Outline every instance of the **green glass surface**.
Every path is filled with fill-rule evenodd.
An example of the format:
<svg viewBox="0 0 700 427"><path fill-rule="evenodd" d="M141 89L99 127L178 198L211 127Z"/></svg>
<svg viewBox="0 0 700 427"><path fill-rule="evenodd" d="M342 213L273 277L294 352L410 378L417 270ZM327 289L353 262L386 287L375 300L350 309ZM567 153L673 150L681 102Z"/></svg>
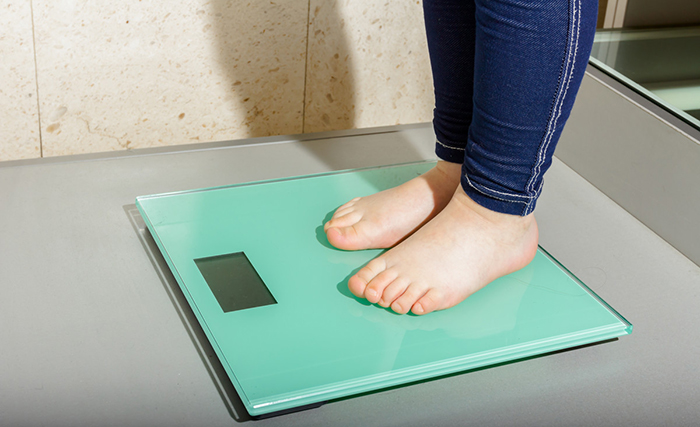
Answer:
<svg viewBox="0 0 700 427"><path fill-rule="evenodd" d="M368 195L406 181L433 167L432 161L412 164L342 172L137 198L138 208L250 415L259 415L406 383L412 382L618 337L631 332L631 325L541 249L527 267L490 284L455 307L423 316L399 315L355 297L347 290L347 280L358 268L380 254L382 250L342 251L328 245L322 226L336 208L353 197ZM194 260L244 252L277 303L228 312L223 310Z"/></svg>

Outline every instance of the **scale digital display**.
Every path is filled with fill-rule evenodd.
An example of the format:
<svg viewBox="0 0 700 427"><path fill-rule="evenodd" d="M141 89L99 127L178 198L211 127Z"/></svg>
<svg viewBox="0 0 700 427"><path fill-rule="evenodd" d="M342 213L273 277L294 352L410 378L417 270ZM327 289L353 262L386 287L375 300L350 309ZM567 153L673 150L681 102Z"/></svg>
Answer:
<svg viewBox="0 0 700 427"><path fill-rule="evenodd" d="M227 254L197 259L194 261L224 312L229 312L263 306L277 303L258 273L243 252Z"/></svg>

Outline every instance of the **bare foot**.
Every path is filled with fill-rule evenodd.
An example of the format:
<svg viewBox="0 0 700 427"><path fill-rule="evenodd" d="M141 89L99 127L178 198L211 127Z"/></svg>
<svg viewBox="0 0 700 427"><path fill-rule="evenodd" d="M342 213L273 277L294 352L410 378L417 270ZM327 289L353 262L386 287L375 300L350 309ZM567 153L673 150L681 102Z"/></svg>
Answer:
<svg viewBox="0 0 700 427"><path fill-rule="evenodd" d="M337 248L351 250L392 247L414 232L438 213L447 205L460 182L461 164L439 161L437 165L427 172L401 185L366 197L356 198L338 208L331 219L324 226L328 241Z"/></svg>
<svg viewBox="0 0 700 427"><path fill-rule="evenodd" d="M485 208L472 201L459 187L447 206L436 217L399 245L371 261L348 280L351 293L401 314L411 311L420 315L454 306L495 279L525 267L535 257L538 241L538 228L533 214L524 217L498 213Z"/></svg>

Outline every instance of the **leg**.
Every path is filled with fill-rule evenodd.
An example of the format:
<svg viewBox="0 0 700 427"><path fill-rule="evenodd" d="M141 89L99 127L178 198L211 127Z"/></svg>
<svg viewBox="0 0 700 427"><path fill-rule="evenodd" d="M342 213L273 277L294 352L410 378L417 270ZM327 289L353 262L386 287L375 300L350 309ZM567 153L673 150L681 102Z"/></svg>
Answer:
<svg viewBox="0 0 700 427"><path fill-rule="evenodd" d="M474 77L474 63L476 30L475 5L472 0L423 0L426 33L429 49L435 96L435 104L433 125L436 136L436 155L442 160L459 164L463 163L468 132L472 120Z"/></svg>
<svg viewBox="0 0 700 427"><path fill-rule="evenodd" d="M446 208L427 224L399 245L372 261L349 280L350 290L356 295L400 313L412 312L419 314L454 306L490 282L527 265L536 253L538 237L537 225L532 212L541 190L543 173L549 167L554 148L570 111L586 65L595 29L597 3L593 0L535 0L526 2L515 0L476 0L476 41L474 75L474 112L468 135L461 184Z"/></svg>
<svg viewBox="0 0 700 427"><path fill-rule="evenodd" d="M475 4L469 0L425 0L423 4L427 37L435 91L434 127L437 138L436 153L440 160L434 169L400 186L367 197L354 199L339 208L324 227L330 244L343 249L389 248L393 246L410 235L441 211L447 205L459 184L468 131L472 118L472 97L474 62L475 28Z"/></svg>
<svg viewBox="0 0 700 427"><path fill-rule="evenodd" d="M532 212L542 187L542 176L550 165L554 149L571 110L588 61L595 31L597 4L594 0L541 0L524 2L516 0L475 0L477 5L477 45L475 57L475 70L474 119L470 128L461 184L467 195L478 203L494 211L523 216Z"/></svg>

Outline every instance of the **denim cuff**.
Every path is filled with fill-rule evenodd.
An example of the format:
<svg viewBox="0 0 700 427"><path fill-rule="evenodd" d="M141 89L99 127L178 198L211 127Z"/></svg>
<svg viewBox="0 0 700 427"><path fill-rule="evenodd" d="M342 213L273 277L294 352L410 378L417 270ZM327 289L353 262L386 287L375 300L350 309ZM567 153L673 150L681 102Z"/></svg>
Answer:
<svg viewBox="0 0 700 427"><path fill-rule="evenodd" d="M525 216L529 214L534 210L536 203L536 198L530 199L517 200L507 195L497 195L485 189L477 189L469 180L466 174L463 173L461 179L461 186L464 192L476 203L490 210L506 214L521 216Z"/></svg>
<svg viewBox="0 0 700 427"><path fill-rule="evenodd" d="M443 143L436 139L435 152L438 158L448 162L461 164L464 162L465 148L463 147L454 147Z"/></svg>

